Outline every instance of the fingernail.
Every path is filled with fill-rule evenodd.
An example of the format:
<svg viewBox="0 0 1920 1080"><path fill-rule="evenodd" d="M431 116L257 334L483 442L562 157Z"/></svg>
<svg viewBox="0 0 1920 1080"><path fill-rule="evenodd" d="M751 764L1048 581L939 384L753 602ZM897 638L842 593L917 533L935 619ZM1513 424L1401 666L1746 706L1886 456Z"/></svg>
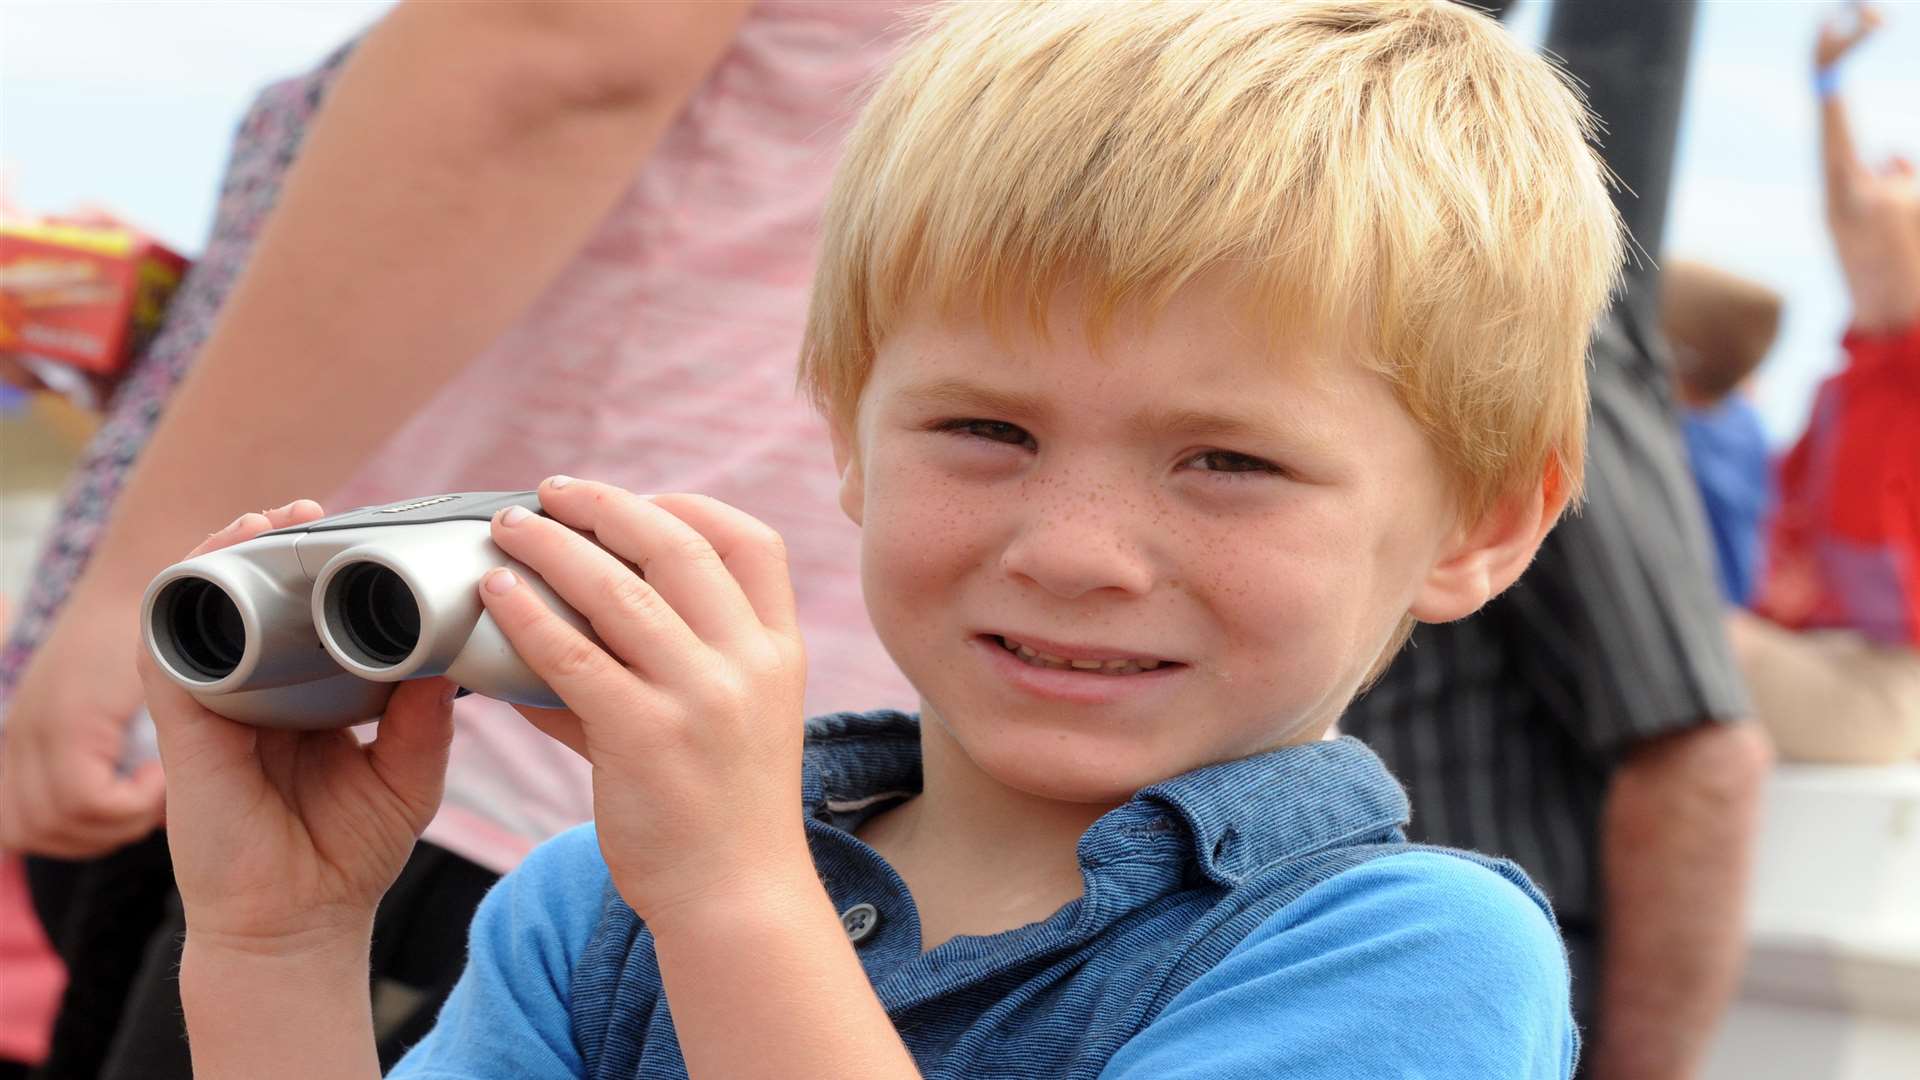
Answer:
<svg viewBox="0 0 1920 1080"><path fill-rule="evenodd" d="M565 475L555 475L548 478L546 482L547 486L557 489L562 488L573 482L573 478Z"/></svg>
<svg viewBox="0 0 1920 1080"><path fill-rule="evenodd" d="M505 510L501 516L501 520L504 525L511 526L518 525L532 516L527 510L519 506L513 506Z"/></svg>
<svg viewBox="0 0 1920 1080"><path fill-rule="evenodd" d="M504 594L513 588L517 582L514 574L510 571L503 568L497 568L485 576L484 585L487 590L495 594Z"/></svg>
<svg viewBox="0 0 1920 1080"><path fill-rule="evenodd" d="M457 684L449 682L442 690L441 695L441 702L443 705L452 703L459 693L460 688Z"/></svg>

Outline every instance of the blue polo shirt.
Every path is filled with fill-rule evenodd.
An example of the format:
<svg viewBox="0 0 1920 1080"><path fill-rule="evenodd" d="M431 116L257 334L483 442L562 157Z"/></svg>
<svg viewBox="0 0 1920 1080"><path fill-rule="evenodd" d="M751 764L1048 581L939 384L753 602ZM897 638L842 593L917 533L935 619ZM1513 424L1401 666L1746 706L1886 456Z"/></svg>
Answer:
<svg viewBox="0 0 1920 1080"><path fill-rule="evenodd" d="M916 908L899 876L852 830L920 787L917 721L897 713L829 716L810 728L803 775L808 837L825 886L846 920L874 989L927 1077L1242 1078L1430 1077L1481 1080L1570 1077L1577 1049L1563 948L1544 899L1512 864L1405 843L1406 798L1376 757L1354 739L1314 743L1196 770L1146 789L1093 824L1078 843L1085 893L1044 921L989 936L959 936L923 953ZM686 1077L648 932L614 890L590 825L546 843L491 891L473 920L468 966L432 1033L394 1069L397 1077Z"/></svg>

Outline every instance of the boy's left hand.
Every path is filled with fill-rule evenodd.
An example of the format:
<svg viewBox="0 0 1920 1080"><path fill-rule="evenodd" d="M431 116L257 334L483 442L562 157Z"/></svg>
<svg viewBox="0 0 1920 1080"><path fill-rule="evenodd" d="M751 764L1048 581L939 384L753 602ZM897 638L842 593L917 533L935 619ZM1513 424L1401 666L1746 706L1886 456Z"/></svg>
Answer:
<svg viewBox="0 0 1920 1080"><path fill-rule="evenodd" d="M691 495L639 496L607 484L553 477L538 490L549 519L509 509L492 521L492 538L590 621L604 648L563 621L508 571L492 571L480 585L482 601L521 657L571 707L566 710L520 709L531 722L589 759L599 841L621 895L648 922L684 907L791 880L815 880L799 811L805 663L783 543L773 529L714 499Z"/></svg>

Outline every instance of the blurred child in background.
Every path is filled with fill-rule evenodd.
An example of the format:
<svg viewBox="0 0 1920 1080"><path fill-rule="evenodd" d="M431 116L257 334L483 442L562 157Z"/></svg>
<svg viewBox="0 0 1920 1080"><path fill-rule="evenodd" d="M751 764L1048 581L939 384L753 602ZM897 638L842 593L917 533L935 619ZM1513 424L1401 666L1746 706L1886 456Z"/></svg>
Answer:
<svg viewBox="0 0 1920 1080"><path fill-rule="evenodd" d="M1804 436L1781 463L1779 508L1755 609L1772 622L1738 618L1733 635L1761 717L1788 758L1866 763L1903 760L1920 753L1920 493L1920 186L1911 163L1897 156L1878 169L1863 163L1852 140L1842 95L1842 59L1880 26L1879 12L1861 4L1845 23L1823 27L1815 51L1815 88L1821 100L1822 152L1828 223L1853 305L1844 367L1820 387Z"/></svg>

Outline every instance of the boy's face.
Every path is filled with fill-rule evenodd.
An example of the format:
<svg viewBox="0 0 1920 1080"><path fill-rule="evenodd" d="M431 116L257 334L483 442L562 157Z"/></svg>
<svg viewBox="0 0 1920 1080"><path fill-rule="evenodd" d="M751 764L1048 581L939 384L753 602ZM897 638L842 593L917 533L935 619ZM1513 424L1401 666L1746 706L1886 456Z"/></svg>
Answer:
<svg viewBox="0 0 1920 1080"><path fill-rule="evenodd" d="M885 341L864 391L855 430L835 435L845 477L842 505L863 527L863 585L880 638L923 697L924 718L998 781L1034 795L1080 802L1120 802L1147 784L1200 766L1322 736L1409 612L1424 618L1458 618L1485 598L1457 597L1462 538L1438 456L1382 378L1305 342L1275 350L1245 332L1230 293L1189 287L1150 325L1120 320L1094 354L1070 298L1055 306L1048 340L1020 330L996 340L982 320L947 322L923 311Z"/></svg>

